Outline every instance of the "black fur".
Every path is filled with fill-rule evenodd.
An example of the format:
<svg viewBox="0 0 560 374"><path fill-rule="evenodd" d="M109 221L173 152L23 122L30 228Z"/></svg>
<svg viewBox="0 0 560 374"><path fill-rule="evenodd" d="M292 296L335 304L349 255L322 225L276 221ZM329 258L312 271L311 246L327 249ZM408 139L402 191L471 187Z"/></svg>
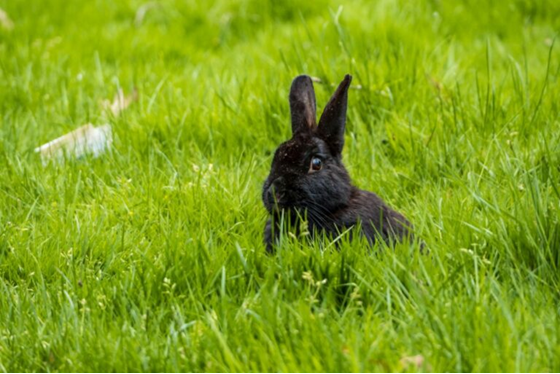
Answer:
<svg viewBox="0 0 560 374"><path fill-rule="evenodd" d="M386 241L402 239L410 234L411 226L404 216L388 207L376 194L354 187L342 162L341 154L344 143L344 135L349 87L352 79L350 75L346 75L325 108L317 126L316 121L316 106L314 89L310 77L304 75L294 78L289 96L292 122L292 138L279 146L275 153L270 174L264 184L262 197L265 206L271 216L265 227L265 242L267 250L271 252L280 232L280 219L282 215L294 224L296 230L300 229L297 223L302 216L307 217L309 233L325 233L329 236L336 237L345 229L361 224L361 233L373 244L378 237ZM310 168L311 161L315 156L321 160L322 169L317 171Z"/></svg>

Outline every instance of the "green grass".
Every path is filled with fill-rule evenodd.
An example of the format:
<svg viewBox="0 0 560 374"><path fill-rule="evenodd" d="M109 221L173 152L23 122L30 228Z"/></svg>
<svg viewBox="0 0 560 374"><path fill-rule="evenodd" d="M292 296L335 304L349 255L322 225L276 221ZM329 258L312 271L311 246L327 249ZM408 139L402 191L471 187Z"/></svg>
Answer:
<svg viewBox="0 0 560 374"><path fill-rule="evenodd" d="M560 371L560 46L553 46L560 29L560 3L555 0L471 1L352 1L342 6L335 1L256 0L164 1L149 9L141 23L134 20L142 1L0 0L15 26L11 31L0 28L0 371ZM431 251L421 256L416 245L369 249L359 242L344 242L338 250L286 237L277 255L266 255L261 237L266 215L259 197L276 146L290 135L288 92L292 77L304 72L325 82L315 86L321 108L346 72L362 90L351 90L345 161L356 185L374 191L409 218ZM33 148L87 123L111 123L116 137L112 152L97 159L72 160L43 167ZM140 98L118 118L104 114L99 104L122 88L128 93L137 86ZM402 357L423 355L422 366L405 366Z"/></svg>

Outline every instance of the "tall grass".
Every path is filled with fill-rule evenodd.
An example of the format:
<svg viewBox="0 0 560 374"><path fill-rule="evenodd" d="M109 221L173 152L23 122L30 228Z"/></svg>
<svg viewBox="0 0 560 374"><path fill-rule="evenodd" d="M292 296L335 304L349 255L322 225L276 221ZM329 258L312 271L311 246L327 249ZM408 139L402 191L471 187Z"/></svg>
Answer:
<svg viewBox="0 0 560 374"><path fill-rule="evenodd" d="M336 1L165 1L146 4L140 1L0 1L16 26L0 31L0 371L559 371L560 210L560 51L555 44L560 25L558 1L354 1L343 4ZM422 256L415 244L367 249L362 242L343 241L338 250L323 243L295 240L287 235L278 253L267 256L261 239L266 215L259 196L275 147L290 135L287 95L291 79L302 72L321 78L323 84L315 84L320 107L346 72L361 89L351 89L345 160L356 185L376 192L410 219L431 251ZM86 158L43 167L33 148L89 122L112 125L116 136L113 151L98 159ZM128 92L137 87L140 99L117 118L102 111L99 103L121 88ZM422 355L418 366L403 358Z"/></svg>

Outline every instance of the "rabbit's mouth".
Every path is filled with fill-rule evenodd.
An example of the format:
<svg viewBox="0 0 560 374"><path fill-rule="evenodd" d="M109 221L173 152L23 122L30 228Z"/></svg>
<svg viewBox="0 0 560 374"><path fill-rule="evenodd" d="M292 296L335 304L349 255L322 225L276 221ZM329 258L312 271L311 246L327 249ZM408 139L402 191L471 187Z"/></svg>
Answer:
<svg viewBox="0 0 560 374"><path fill-rule="evenodd" d="M270 213L282 211L291 210L298 206L297 202L285 193L280 192L276 192L273 194L268 194L265 205L268 209Z"/></svg>
<svg viewBox="0 0 560 374"><path fill-rule="evenodd" d="M266 191L263 197L264 202L267 209L271 212L275 210L286 209L290 206L290 200L285 191L278 190L275 186L271 185L264 189Z"/></svg>
<svg viewBox="0 0 560 374"><path fill-rule="evenodd" d="M273 210L286 210L291 208L295 205L290 200L286 198L285 194L275 194L275 196L273 196L269 199L268 204L272 211Z"/></svg>

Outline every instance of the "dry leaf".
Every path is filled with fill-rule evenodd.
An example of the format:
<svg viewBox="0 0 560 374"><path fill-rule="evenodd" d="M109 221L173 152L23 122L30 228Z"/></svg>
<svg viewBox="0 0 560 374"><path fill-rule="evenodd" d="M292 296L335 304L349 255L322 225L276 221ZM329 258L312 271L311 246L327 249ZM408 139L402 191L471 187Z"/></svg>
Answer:
<svg viewBox="0 0 560 374"><path fill-rule="evenodd" d="M426 73L426 77L430 84L439 92L441 92L444 88L443 84L434 77Z"/></svg>
<svg viewBox="0 0 560 374"><path fill-rule="evenodd" d="M421 369L424 363L424 357L421 355L416 355L414 356L406 356L400 359L400 363L403 367L406 370L410 368L414 370L416 370Z"/></svg>
<svg viewBox="0 0 560 374"><path fill-rule="evenodd" d="M154 2L148 2L139 7L135 15L135 20L134 22L136 27L138 27L142 24L146 14L150 9L154 8L159 6L161 4Z"/></svg>
<svg viewBox="0 0 560 374"><path fill-rule="evenodd" d="M103 108L112 112L114 116L117 116L124 110L133 102L137 100L138 96L137 90L135 88L130 96L124 96L122 89L119 89L117 94L116 94L112 103L108 100L104 100L102 103Z"/></svg>
<svg viewBox="0 0 560 374"><path fill-rule="evenodd" d="M8 14L1 8L0 9L0 24L4 29L8 30L12 30L14 26L14 25L13 21L9 18Z"/></svg>
<svg viewBox="0 0 560 374"><path fill-rule="evenodd" d="M50 159L55 159L59 161L63 160L65 155L78 158L89 154L94 157L98 157L108 149L112 143L112 130L110 125L103 125L95 128L92 124L87 124L71 132L49 142L35 149L35 152L40 153L42 159L43 165L46 165Z"/></svg>

